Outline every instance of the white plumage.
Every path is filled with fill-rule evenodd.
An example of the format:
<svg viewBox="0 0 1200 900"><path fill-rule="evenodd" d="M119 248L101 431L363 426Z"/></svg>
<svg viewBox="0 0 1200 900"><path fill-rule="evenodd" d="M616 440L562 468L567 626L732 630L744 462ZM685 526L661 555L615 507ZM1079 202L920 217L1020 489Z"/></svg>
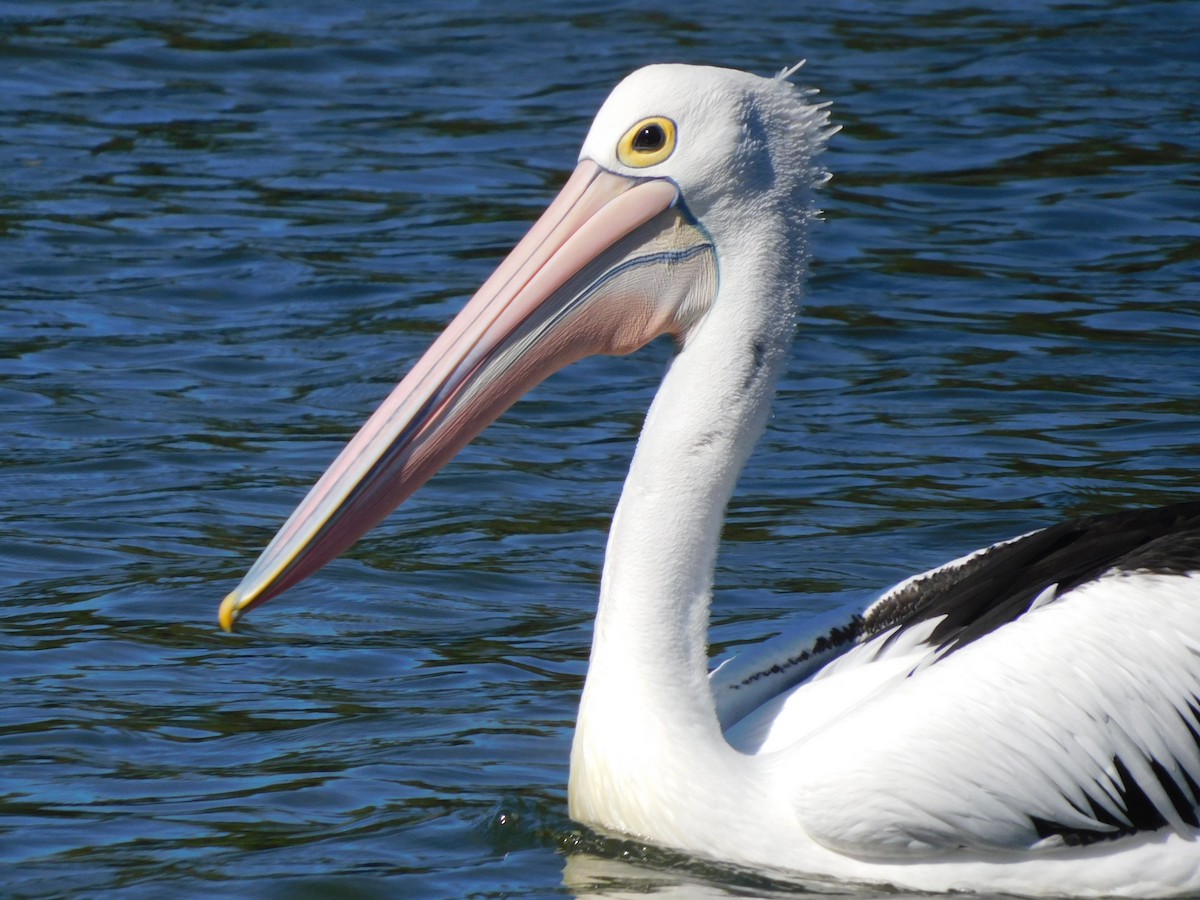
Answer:
<svg viewBox="0 0 1200 900"><path fill-rule="evenodd" d="M680 347L648 414L610 532L591 657L572 753L569 798L572 817L599 828L629 834L719 860L924 890L972 889L1037 894L1164 896L1200 892L1200 721L1200 583L1190 573L1200 561L1200 503L1091 519L1029 533L906 580L858 616L823 622L708 672L707 629L713 567L725 505L769 410L775 382L786 364L801 287L813 188L826 177L814 160L831 131L824 108L784 81L717 69L657 65L635 73L618 86L595 118L575 174L549 210L331 467L220 610L224 627L333 558L409 494L531 385L571 360L593 352L627 352L666 332Z"/></svg>

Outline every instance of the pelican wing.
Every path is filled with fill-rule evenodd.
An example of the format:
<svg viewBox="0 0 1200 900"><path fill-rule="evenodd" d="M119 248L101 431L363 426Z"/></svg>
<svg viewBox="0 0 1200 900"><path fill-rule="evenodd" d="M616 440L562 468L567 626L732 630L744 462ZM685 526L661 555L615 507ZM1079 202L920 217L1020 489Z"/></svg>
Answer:
<svg viewBox="0 0 1200 900"><path fill-rule="evenodd" d="M1163 829L1194 835L1200 822L1200 581L1190 574L1200 561L1200 504L1190 503L1152 511L1095 517L1024 536L896 586L863 614L868 637L788 698L791 716L803 709L806 690L832 692L845 679L850 699L793 750L802 762L795 803L807 830L823 844L843 852L867 856L920 854L962 847L989 849L1088 844ZM853 682L877 665L882 673L856 694Z"/></svg>

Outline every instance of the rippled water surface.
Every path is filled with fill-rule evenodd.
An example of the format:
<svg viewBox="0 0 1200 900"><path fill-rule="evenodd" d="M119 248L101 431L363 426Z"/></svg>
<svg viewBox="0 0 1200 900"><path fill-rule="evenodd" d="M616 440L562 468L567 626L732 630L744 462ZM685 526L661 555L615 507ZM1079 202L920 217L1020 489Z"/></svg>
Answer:
<svg viewBox="0 0 1200 900"><path fill-rule="evenodd" d="M853 606L904 574L1059 516L1153 503L1195 492L1200 452L1200 78L1200 15L1194 2L1005 3L997 11L951 2L762 2L734 17L727 4L535 3L146 2L0 4L0 461L0 641L0 893L163 895L545 896L669 891L774 895L788 884L589 834L565 816L566 764L608 521L644 410L671 348L583 363L545 383L344 559L255 615L232 637L215 628L216 606L334 453L534 217L571 168L592 112L622 74L651 60L719 63L767 73L807 56L802 78L832 99L843 131L833 142L806 311L774 419L731 508L718 575L713 654L771 633L804 612Z"/></svg>

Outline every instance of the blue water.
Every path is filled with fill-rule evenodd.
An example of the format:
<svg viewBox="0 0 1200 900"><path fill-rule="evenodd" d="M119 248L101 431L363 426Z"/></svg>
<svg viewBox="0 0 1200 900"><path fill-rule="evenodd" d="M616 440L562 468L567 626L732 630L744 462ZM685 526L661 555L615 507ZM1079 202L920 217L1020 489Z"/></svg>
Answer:
<svg viewBox="0 0 1200 900"><path fill-rule="evenodd" d="M1196 492L1200 448L1200 12L1194 2L1004 3L996 10L950 2L759 2L745 15L708 0L652 10L646 3L86 2L0 4L0 465L0 892L7 895L540 897L678 890L685 896L778 895L788 884L589 833L565 816L566 764L608 521L641 418L670 348L657 344L634 358L590 360L546 382L350 554L225 636L215 627L216 606L331 457L555 192L606 90L628 70L650 61L710 62L769 73L806 56L803 80L822 89L844 129L831 146L808 303L773 421L731 508L717 580L714 655L777 631L797 614L852 606L902 575L1061 516L1155 503Z"/></svg>

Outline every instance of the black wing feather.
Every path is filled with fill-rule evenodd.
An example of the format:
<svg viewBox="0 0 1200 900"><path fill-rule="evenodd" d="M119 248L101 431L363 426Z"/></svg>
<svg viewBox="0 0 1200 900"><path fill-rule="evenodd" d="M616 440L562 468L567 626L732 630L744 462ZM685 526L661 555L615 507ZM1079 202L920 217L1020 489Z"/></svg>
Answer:
<svg viewBox="0 0 1200 900"><path fill-rule="evenodd" d="M1200 501L1188 501L1157 508L1097 515L1061 523L985 550L960 565L937 569L884 595L864 613L862 641L894 627L897 635L913 625L941 616L929 639L947 655L1022 615L1042 592L1055 585L1060 596L1111 571L1145 571L1178 574L1200 570Z"/></svg>

